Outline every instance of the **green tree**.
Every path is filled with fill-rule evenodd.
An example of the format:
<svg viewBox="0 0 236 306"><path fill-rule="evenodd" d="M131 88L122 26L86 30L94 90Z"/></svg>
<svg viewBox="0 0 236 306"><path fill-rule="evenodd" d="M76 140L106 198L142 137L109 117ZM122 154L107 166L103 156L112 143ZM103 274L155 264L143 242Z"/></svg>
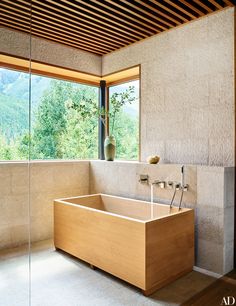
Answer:
<svg viewBox="0 0 236 306"><path fill-rule="evenodd" d="M72 86L72 84L68 82L63 82L54 80L51 82L51 86L43 95L35 117L36 121L33 127L32 136L31 148L32 159L55 159L63 157L60 147L61 136L62 136L65 130L66 124L66 110L65 101L68 100Z"/></svg>
<svg viewBox="0 0 236 306"><path fill-rule="evenodd" d="M16 143L12 138L8 143L7 140L3 134L0 134L0 160L18 160L19 158L18 153L18 149L17 147L18 143Z"/></svg>
<svg viewBox="0 0 236 306"><path fill-rule="evenodd" d="M97 122L91 117L85 124L79 115L71 105L83 105L88 104L91 108L98 102L97 89L94 87L90 87L83 85L60 81L52 81L50 89L42 96L42 100L36 114L36 122L33 128L31 147L32 159L38 159L89 158L97 157Z"/></svg>
<svg viewBox="0 0 236 306"><path fill-rule="evenodd" d="M135 117L131 116L124 111L124 109L121 109L117 114L117 119L115 122L113 132L114 137L115 135L116 143L116 157L119 159L132 160L136 160L138 159L138 155L139 133L139 123L138 118L136 115Z"/></svg>

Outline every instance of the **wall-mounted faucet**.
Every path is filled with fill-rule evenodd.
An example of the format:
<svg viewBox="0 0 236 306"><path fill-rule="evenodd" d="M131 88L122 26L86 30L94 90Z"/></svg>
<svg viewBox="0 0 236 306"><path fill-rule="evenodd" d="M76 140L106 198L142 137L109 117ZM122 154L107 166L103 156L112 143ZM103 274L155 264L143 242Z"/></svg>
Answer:
<svg viewBox="0 0 236 306"><path fill-rule="evenodd" d="M170 206L170 208L172 208L176 194L177 191L181 191L181 193L179 205L179 209L181 209L182 201L184 192L188 191L189 185L187 184L185 184L185 177L184 166L185 165L181 166L181 181L179 182L174 181L154 180L151 184L150 182L152 194L153 192L153 186L155 185L160 188L163 189L167 188L172 189L174 189L173 195L171 199ZM149 175L145 174L140 174L139 178L139 182L142 184L146 184L149 185Z"/></svg>

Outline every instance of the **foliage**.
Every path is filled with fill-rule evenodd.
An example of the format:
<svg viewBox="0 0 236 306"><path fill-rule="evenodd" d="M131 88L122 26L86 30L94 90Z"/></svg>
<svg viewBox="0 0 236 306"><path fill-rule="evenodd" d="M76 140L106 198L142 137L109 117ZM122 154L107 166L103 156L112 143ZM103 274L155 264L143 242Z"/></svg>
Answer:
<svg viewBox="0 0 236 306"><path fill-rule="evenodd" d="M33 112L31 118L31 128L29 131L29 102L24 93L24 99L20 100L20 95L16 91L13 96L10 93L10 86L7 82L12 80L13 84L20 84L19 80L11 75L9 77L5 75L0 94L0 160L16 160L35 159L85 159L98 157L98 120L100 119L105 126L108 117L110 120L110 131L116 137L117 145L117 157L124 159L137 159L138 153L138 120L137 116L132 116L125 111L124 106L131 104L135 101L134 87L132 86L121 92L113 93L110 98L110 109L107 111L98 107L98 89L95 87L57 80L51 80L50 83L44 78L35 76L34 84L43 85L47 90L40 89L37 96L37 87L33 88L32 95L36 96L34 99L38 102L33 105ZM19 87L19 92L23 93L23 85ZM23 84L27 85L25 79ZM29 89L25 86L25 91Z"/></svg>
<svg viewBox="0 0 236 306"><path fill-rule="evenodd" d="M16 160L20 159L19 157L18 150L19 141L15 141L11 140L8 144L4 135L0 134L0 159L3 160Z"/></svg>
<svg viewBox="0 0 236 306"><path fill-rule="evenodd" d="M118 112L117 114L117 119L114 126L114 134L116 141L116 156L118 159L131 160L137 160L138 158L138 154L139 132L139 124L138 117L130 118L129 114L125 113L123 109Z"/></svg>
<svg viewBox="0 0 236 306"><path fill-rule="evenodd" d="M107 110L103 107L99 108L98 104L93 102L94 101L84 99L84 101L75 100L71 103L70 107L76 110L77 110L78 114L83 120L87 120L88 118L95 117L101 120L104 125L105 126L107 122L107 119L109 119L109 123L111 127L110 131L112 135L113 134L116 117L117 115L121 110L127 103L132 104L132 103L135 99L134 92L134 86L130 86L123 92L117 93L113 93L109 101L109 110Z"/></svg>
<svg viewBox="0 0 236 306"><path fill-rule="evenodd" d="M41 104L39 106L36 116L36 120L35 125L32 132L32 159L46 159L50 158L54 159L59 158L64 158L60 149L60 139L65 129L66 125L66 121L65 116L66 110L65 101L70 93L71 88L71 84L66 82L61 84L57 81L52 81L50 90L46 91L42 98Z"/></svg>
<svg viewBox="0 0 236 306"><path fill-rule="evenodd" d="M27 101L22 101L9 95L7 95L0 93L0 130L3 135L8 139L16 138L16 135L23 134L27 131L28 127L28 105Z"/></svg>
<svg viewBox="0 0 236 306"><path fill-rule="evenodd" d="M123 108L127 103L131 104L135 101L134 90L134 86L129 86L124 92L116 93L118 92L113 93L110 99L109 103L110 109L107 116L109 117L110 121L109 120L110 127L110 131L111 135L113 134L116 121L117 118L116 117L123 109Z"/></svg>

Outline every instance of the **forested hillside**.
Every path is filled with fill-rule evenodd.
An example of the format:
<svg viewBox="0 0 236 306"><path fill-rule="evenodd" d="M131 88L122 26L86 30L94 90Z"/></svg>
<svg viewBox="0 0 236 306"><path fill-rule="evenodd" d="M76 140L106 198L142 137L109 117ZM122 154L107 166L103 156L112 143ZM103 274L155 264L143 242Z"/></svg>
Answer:
<svg viewBox="0 0 236 306"><path fill-rule="evenodd" d="M29 88L30 84L29 79L29 74L15 71L7 69L0 68L0 132L5 135L8 140L13 139L22 134L26 132L29 128ZM33 75L31 81L32 94L31 96L32 114L34 114L40 102L40 100L45 90L49 87L50 79L48 78ZM34 120L34 115L32 119Z"/></svg>

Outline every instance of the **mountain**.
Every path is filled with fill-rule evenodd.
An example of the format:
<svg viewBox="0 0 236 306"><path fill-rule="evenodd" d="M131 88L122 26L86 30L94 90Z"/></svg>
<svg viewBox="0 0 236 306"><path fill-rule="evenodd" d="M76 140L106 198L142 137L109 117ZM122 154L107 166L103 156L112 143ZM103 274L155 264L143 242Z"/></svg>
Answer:
<svg viewBox="0 0 236 306"><path fill-rule="evenodd" d="M19 135L23 134L29 130L29 108L30 102L32 109L32 115L37 107L38 107L41 97L46 89L49 87L51 79L36 75L32 75L30 81L30 75L26 73L8 69L0 68L0 133L5 135L7 139L15 138ZM29 94L30 88L31 86L31 96ZM29 100L31 97L31 102Z"/></svg>

